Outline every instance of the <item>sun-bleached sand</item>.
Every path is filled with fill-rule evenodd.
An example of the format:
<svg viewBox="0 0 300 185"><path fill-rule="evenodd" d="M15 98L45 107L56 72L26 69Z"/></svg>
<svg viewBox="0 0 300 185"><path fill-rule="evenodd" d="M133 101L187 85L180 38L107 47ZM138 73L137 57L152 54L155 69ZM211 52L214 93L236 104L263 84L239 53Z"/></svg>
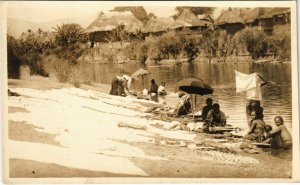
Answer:
<svg viewBox="0 0 300 185"><path fill-rule="evenodd" d="M145 100L139 100L134 97L116 97L89 87L77 88L60 84L49 88L40 88L37 84L33 85L28 81L26 87L14 79L14 85L9 85L10 90L21 95L8 97L8 127L9 133L7 141L7 152L9 160L9 171L10 177L120 177L128 176L159 177L214 177L230 177L235 178L240 177L291 178L291 154L257 149L260 154L250 154L241 150L238 141L230 141L230 143L223 143L213 140L205 140L211 136L199 133L163 128L170 122L157 119L150 113L146 113L149 108L163 105ZM198 150L194 140L199 140L216 147L213 151L207 150ZM127 125L133 125L137 128L121 127L120 124ZM55 170L62 170L62 173L56 173Z"/></svg>

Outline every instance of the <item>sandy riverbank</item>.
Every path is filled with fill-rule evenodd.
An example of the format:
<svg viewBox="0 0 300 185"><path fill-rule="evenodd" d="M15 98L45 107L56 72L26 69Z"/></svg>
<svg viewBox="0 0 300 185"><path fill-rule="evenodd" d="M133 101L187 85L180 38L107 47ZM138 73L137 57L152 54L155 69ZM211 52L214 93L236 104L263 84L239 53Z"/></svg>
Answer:
<svg viewBox="0 0 300 185"><path fill-rule="evenodd" d="M11 178L28 177L144 177L164 177L217 178L291 178L292 170L292 157L290 151L275 151L268 149L253 148L259 154L251 154L245 150L244 140L234 138L216 139L208 134L170 129L165 128L171 121L157 119L157 115L146 113L149 108L162 105L156 103L131 97L118 97L107 95L110 86L99 84L95 86L84 85L79 89L66 84L61 84L46 78L36 78L23 81L17 80L8 80L9 88L21 96L8 96L8 131L9 137L7 141L9 161L9 174ZM120 127L120 124L135 125L137 128Z"/></svg>

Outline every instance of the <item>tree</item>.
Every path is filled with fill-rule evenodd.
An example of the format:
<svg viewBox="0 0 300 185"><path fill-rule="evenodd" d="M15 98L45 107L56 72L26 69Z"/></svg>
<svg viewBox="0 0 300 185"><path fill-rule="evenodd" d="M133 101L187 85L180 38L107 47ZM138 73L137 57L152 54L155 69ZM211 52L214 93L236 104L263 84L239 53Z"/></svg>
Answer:
<svg viewBox="0 0 300 185"><path fill-rule="evenodd" d="M7 38L7 62L8 74L8 78L18 78L19 76L19 68L21 64L21 60L20 59L17 55L16 49L18 44L15 38L11 36L8 35Z"/></svg>
<svg viewBox="0 0 300 185"><path fill-rule="evenodd" d="M120 41L121 43L121 45L124 41L128 41L131 37L135 36L131 33L128 33L125 28L125 24L124 23L120 23L120 25L119 23L115 29L114 29L109 33L108 34L106 38L107 41L111 43L111 42Z"/></svg>
<svg viewBox="0 0 300 185"><path fill-rule="evenodd" d="M254 59L259 59L257 58L266 56L268 49L267 35L263 32L257 29L253 28L245 28L240 34L240 43L241 41L244 45L245 44L247 50L251 55L253 60Z"/></svg>
<svg viewBox="0 0 300 185"><path fill-rule="evenodd" d="M162 45L161 52L167 56L164 57L170 58L170 56L174 58L176 60L178 57L182 49L182 45L180 41L180 39L176 34L175 32L170 32L162 36L161 40L160 38Z"/></svg>
<svg viewBox="0 0 300 185"><path fill-rule="evenodd" d="M70 48L82 43L86 43L88 39L87 34L86 34L81 26L77 24L64 24L61 26L57 26L56 28L52 28L55 30L55 41L57 44L59 46L63 48Z"/></svg>
<svg viewBox="0 0 300 185"><path fill-rule="evenodd" d="M207 30L204 33L203 31L202 48L204 51L204 52L209 59L210 60L215 57L217 56L218 44L218 39L215 34L217 34L213 31Z"/></svg>
<svg viewBox="0 0 300 185"><path fill-rule="evenodd" d="M191 43L186 44L184 48L184 49L186 53L188 58L188 62L190 63L194 61L197 58L199 50L195 43L193 42L189 42Z"/></svg>
<svg viewBox="0 0 300 185"><path fill-rule="evenodd" d="M77 24L64 24L61 26L57 26L56 28L52 28L55 30L55 42L58 47L55 51L57 56L60 58L64 58L74 63L76 63L77 58L81 56L84 51L83 47L83 44L87 43L88 39L88 35L86 34L81 26Z"/></svg>
<svg viewBox="0 0 300 185"><path fill-rule="evenodd" d="M199 51L199 47L201 40L202 39L198 36L194 36L192 37L188 37L184 43L183 41L184 45L183 48L185 52L187 57L188 57L188 62L191 63L198 57Z"/></svg>

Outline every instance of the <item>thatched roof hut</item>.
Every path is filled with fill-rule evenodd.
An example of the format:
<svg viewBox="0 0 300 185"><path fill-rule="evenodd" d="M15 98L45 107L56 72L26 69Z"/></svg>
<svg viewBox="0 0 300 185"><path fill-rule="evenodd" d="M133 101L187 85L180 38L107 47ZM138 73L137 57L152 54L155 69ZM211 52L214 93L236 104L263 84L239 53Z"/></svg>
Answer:
<svg viewBox="0 0 300 185"><path fill-rule="evenodd" d="M135 32L142 29L143 27L143 23L139 20L129 11L124 11L126 12L110 12L106 13L100 12L97 18L87 27L87 31L91 33L91 32L102 31L111 31L117 27L118 25L122 24L125 26L125 30L129 32Z"/></svg>
<svg viewBox="0 0 300 185"><path fill-rule="evenodd" d="M187 23L192 27L207 27L213 24L212 23L212 22L204 20L200 20L197 16L188 9L184 9L181 13L176 20L178 21L182 21Z"/></svg>
<svg viewBox="0 0 300 185"><path fill-rule="evenodd" d="M272 34L274 25L280 25L284 24L289 23L290 19L290 9L288 8L264 8L260 7L262 8L255 8L246 16L245 17L245 24L249 26L259 26L260 30L262 30L269 34Z"/></svg>
<svg viewBox="0 0 300 185"><path fill-rule="evenodd" d="M164 32L168 30L176 29L182 27L189 26L191 25L187 23L182 21L178 20L175 21L172 17L162 18L156 18L154 17L150 19L145 27L144 26L143 32L146 33L153 33Z"/></svg>
<svg viewBox="0 0 300 185"><path fill-rule="evenodd" d="M270 13L271 8L263 8L259 7L261 8L255 8L250 11L249 14L248 14L244 17L244 21L247 23L253 22L260 17L268 14L269 11Z"/></svg>
<svg viewBox="0 0 300 185"><path fill-rule="evenodd" d="M238 23L243 24L244 22L244 17L252 10L248 8L230 8L220 14L220 16L215 20L216 25L230 24L234 24Z"/></svg>
<svg viewBox="0 0 300 185"><path fill-rule="evenodd" d="M252 10L249 8L230 8L223 12L222 12L220 16L215 20L215 24L222 29L226 30L229 33L233 34L238 31L244 28L244 17Z"/></svg>
<svg viewBox="0 0 300 185"><path fill-rule="evenodd" d="M261 7L259 8L255 8L250 11L244 18L245 22L248 23L254 22L255 20L262 19L271 19L273 16L286 14L290 13L290 8L265 8Z"/></svg>
<svg viewBox="0 0 300 185"><path fill-rule="evenodd" d="M209 14L199 14L201 15L197 15L197 17L199 20L206 21L211 23L215 22L214 21L211 15Z"/></svg>
<svg viewBox="0 0 300 185"><path fill-rule="evenodd" d="M265 13L259 16L258 15L258 19L268 18L272 18L273 16L286 14L290 13L290 8L271 8L267 9Z"/></svg>

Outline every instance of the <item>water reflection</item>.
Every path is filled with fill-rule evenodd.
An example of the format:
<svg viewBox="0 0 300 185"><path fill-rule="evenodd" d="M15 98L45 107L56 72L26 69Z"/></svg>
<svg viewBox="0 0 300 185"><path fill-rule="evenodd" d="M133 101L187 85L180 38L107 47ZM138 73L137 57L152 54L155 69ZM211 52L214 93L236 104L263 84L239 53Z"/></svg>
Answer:
<svg viewBox="0 0 300 185"><path fill-rule="evenodd" d="M264 108L265 119L266 123L270 124L274 127L276 127L273 123L273 117L279 114L284 117L286 125L291 129L292 111L292 100L291 77L291 63L281 63L275 64L269 63L263 64L239 63L200 63L198 64L183 64L182 66L170 65L146 66L135 64L112 64L108 65L100 64L87 64L88 71L91 71L87 74L96 82L99 83L110 84L111 80L115 75L130 74L142 67L148 70L151 74L145 77L144 80L145 88L149 88L151 79L154 78L159 85L161 81L166 81L166 90L170 92L175 92L177 89L176 83L184 78L193 77L201 78L214 88L214 93L212 97L214 101L220 103L222 110L229 116L228 123L242 127L246 127L245 107L246 103L245 94L241 93L237 94L235 91L235 81L234 70L249 74L255 72L260 73L266 80L275 82L278 86L268 85L262 88L263 98L262 105ZM206 96L202 97L197 95L197 107L200 111L205 103ZM142 90L142 83L139 79L132 87L137 90ZM168 99L171 104L177 101L177 97L169 97Z"/></svg>

